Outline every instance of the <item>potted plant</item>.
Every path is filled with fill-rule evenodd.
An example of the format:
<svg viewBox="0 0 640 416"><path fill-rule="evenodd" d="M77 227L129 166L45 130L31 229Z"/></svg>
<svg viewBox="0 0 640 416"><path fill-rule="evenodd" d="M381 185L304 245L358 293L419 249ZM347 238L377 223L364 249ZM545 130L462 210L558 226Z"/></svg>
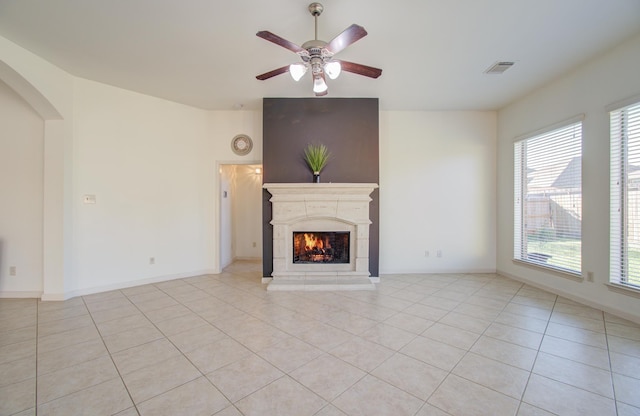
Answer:
<svg viewBox="0 0 640 416"><path fill-rule="evenodd" d="M313 183L320 183L320 173L327 163L331 155L326 146L322 144L309 144L304 151L304 158L313 173Z"/></svg>

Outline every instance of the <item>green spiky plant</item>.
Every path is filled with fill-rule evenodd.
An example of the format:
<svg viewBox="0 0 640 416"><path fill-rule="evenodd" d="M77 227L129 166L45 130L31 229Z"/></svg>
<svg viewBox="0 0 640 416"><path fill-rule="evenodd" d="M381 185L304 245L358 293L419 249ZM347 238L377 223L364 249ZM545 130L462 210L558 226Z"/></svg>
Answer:
<svg viewBox="0 0 640 416"><path fill-rule="evenodd" d="M309 144L304 151L304 158L310 168L314 174L319 174L325 166L330 158L331 155L326 146L322 144Z"/></svg>

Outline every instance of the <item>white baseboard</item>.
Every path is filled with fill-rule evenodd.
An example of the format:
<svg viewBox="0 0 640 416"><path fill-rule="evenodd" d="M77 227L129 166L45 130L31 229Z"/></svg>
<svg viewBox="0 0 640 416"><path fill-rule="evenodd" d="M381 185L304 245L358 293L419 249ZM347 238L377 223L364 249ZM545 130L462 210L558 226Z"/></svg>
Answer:
<svg viewBox="0 0 640 416"><path fill-rule="evenodd" d="M594 308L607 312L627 320L640 324L640 316L629 314L627 311L607 306L568 292L560 290L555 287L549 286L520 277L507 272L497 270L498 274L523 283L552 293L585 305Z"/></svg>
<svg viewBox="0 0 640 416"><path fill-rule="evenodd" d="M497 273L497 269L448 269L436 270L432 269L426 270L415 270L386 270L378 272L381 275L388 275L411 274L423 274L427 275L432 274L493 274Z"/></svg>
<svg viewBox="0 0 640 416"><path fill-rule="evenodd" d="M68 299L71 297L66 297L64 293L43 293L41 297L42 302L43 301L63 301Z"/></svg>
<svg viewBox="0 0 640 416"><path fill-rule="evenodd" d="M244 261L261 262L262 260L262 258L260 257L234 257L233 261Z"/></svg>
<svg viewBox="0 0 640 416"><path fill-rule="evenodd" d="M4 291L0 292L0 298L18 298L22 299L33 298L39 298L42 296L42 292L38 291Z"/></svg>
<svg viewBox="0 0 640 416"><path fill-rule="evenodd" d="M210 274L218 274L213 270L202 270L197 271L160 276L138 280L123 282L119 282L115 284L91 287L67 292L64 295L64 300L79 296L83 296L98 293L144 285L185 278L193 277Z"/></svg>

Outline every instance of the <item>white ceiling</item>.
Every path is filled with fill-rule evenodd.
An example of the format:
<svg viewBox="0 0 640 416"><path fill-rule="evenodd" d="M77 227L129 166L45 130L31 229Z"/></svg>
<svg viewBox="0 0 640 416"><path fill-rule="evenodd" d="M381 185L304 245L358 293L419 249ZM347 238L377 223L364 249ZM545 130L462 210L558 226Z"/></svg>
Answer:
<svg viewBox="0 0 640 416"><path fill-rule="evenodd" d="M486 110L499 108L595 57L640 31L640 0L323 0L324 12L319 19L319 38L328 41L354 22L364 26L369 34L337 55L342 59L382 68L384 73L376 80L344 72L338 80L328 80L330 97L379 97L382 110ZM258 30L268 30L299 45L314 37L314 20L307 10L309 0L67 0L0 0L0 35L77 76L210 110L229 110L241 104L247 109L260 109L262 97L313 97L309 74L296 84L287 73L265 81L256 80L254 76L299 60L296 54L255 36ZM517 63L503 75L489 75L482 73L495 62L507 60Z"/></svg>

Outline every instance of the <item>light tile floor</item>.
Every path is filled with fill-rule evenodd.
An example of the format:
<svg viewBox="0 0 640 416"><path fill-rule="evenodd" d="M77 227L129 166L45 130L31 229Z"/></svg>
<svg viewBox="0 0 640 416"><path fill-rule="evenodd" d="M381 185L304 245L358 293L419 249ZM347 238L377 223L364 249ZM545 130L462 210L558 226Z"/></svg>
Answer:
<svg viewBox="0 0 640 416"><path fill-rule="evenodd" d="M418 275L383 276L376 292L268 292L260 282L260 263L238 261L219 275L189 278L80 297L63 302L42 302L32 299L0 299L0 415L152 415L283 416L394 415L438 416L513 415L640 415L640 326L608 314L494 274Z"/></svg>

